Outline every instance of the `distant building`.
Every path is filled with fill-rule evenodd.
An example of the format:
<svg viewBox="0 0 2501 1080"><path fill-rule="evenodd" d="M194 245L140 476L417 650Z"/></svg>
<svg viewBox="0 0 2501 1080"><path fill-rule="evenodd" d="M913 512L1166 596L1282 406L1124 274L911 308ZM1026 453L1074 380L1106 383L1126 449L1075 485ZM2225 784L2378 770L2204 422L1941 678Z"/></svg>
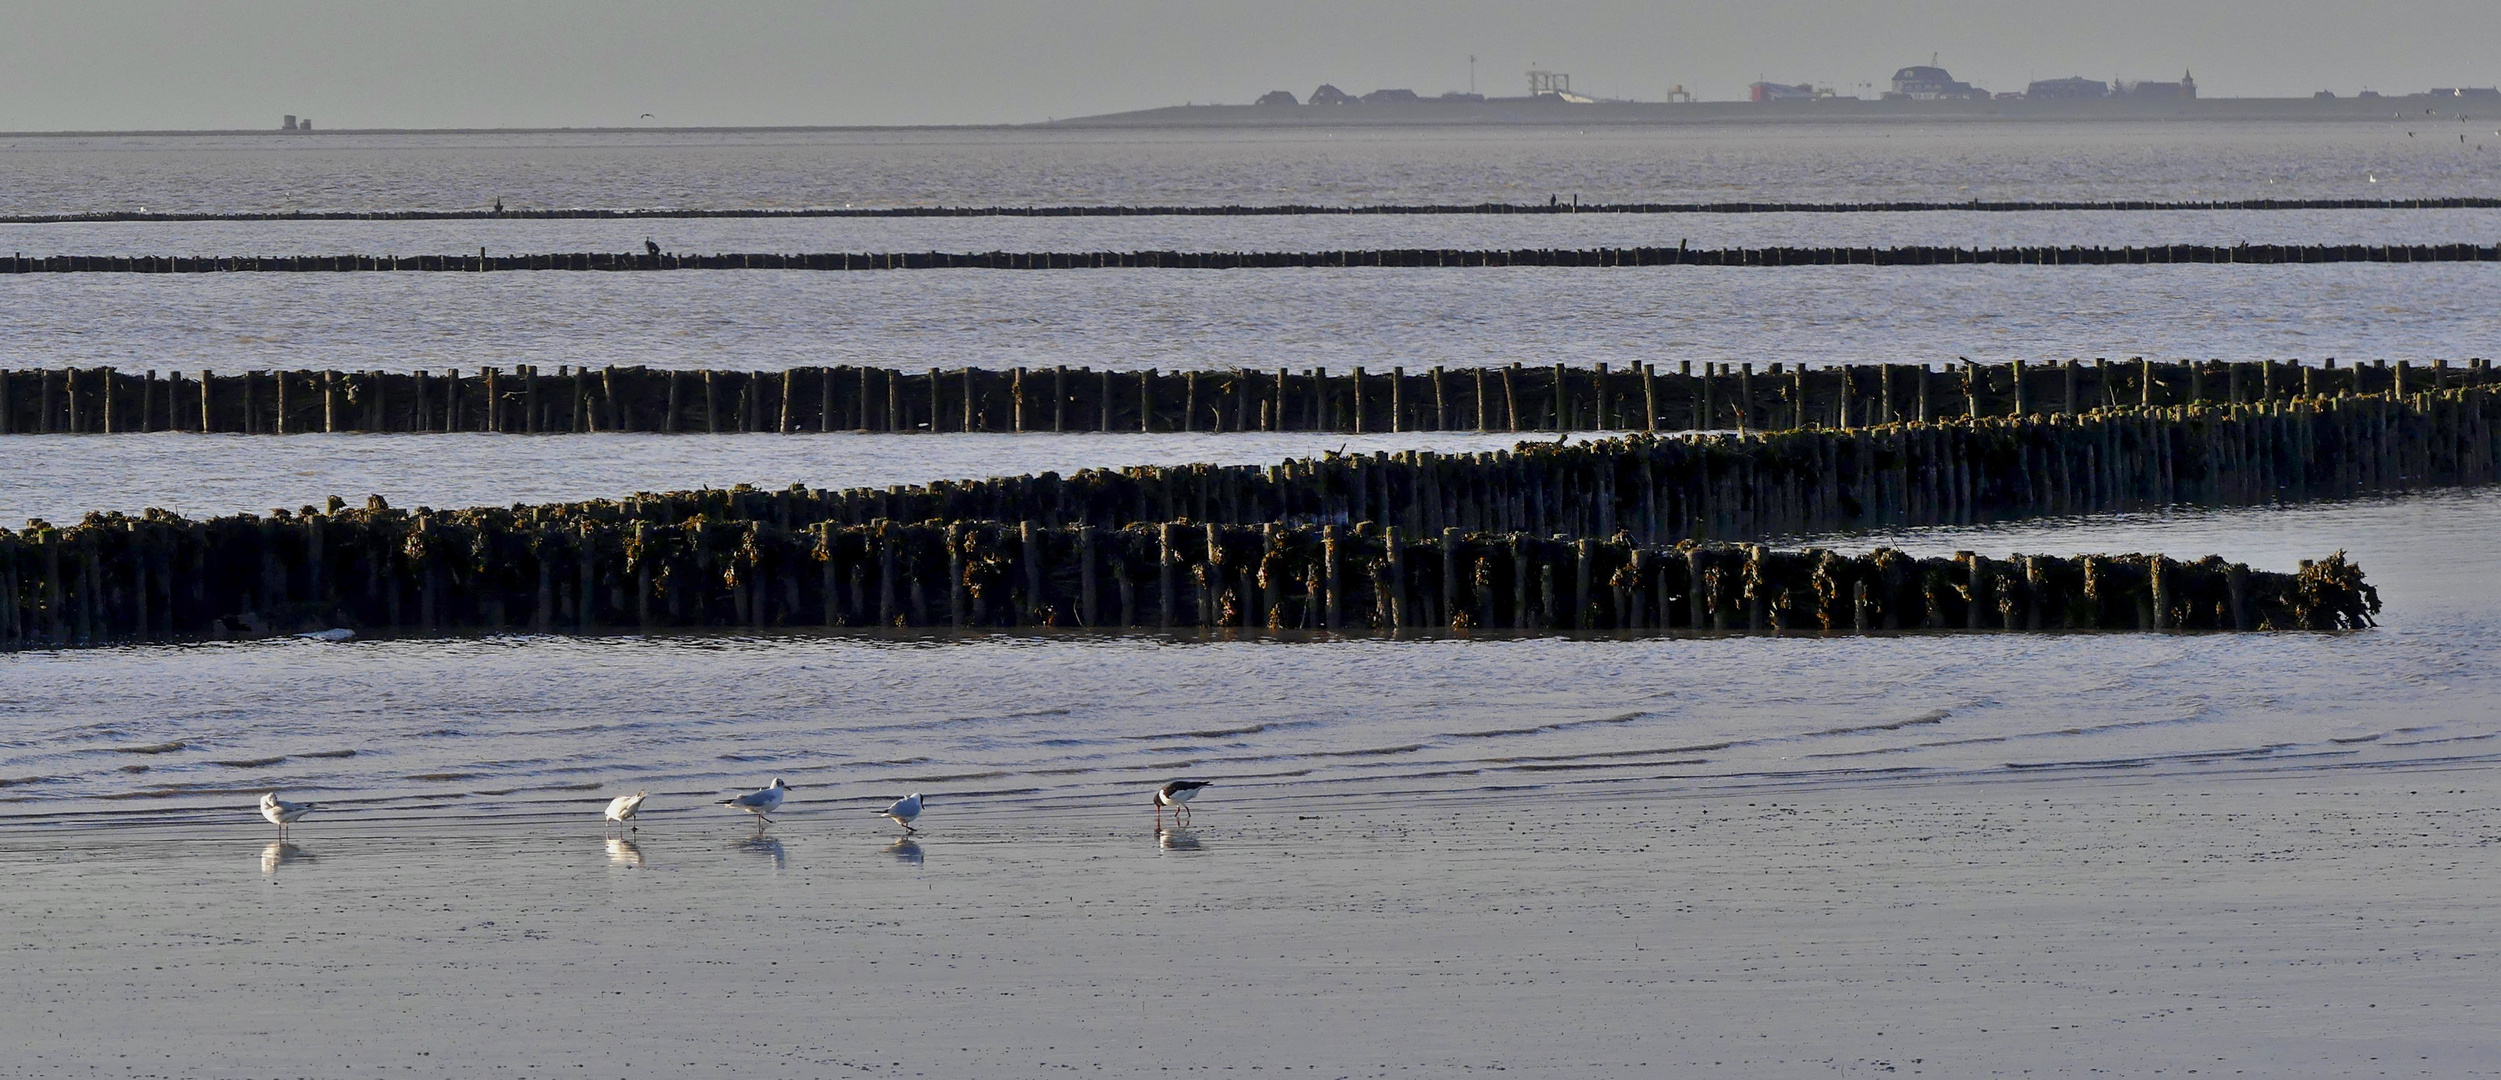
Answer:
<svg viewBox="0 0 2501 1080"><path fill-rule="evenodd" d="M2074 100L2106 98L2110 93L2110 86L2104 82L2077 77L2036 81L2029 84L2023 95L2028 99Z"/></svg>
<svg viewBox="0 0 2501 1080"><path fill-rule="evenodd" d="M2181 81L2175 82L2138 82L2118 84L2113 96L2140 99L2178 99L2187 100L2196 98L2196 85L2192 76L2185 72Z"/></svg>
<svg viewBox="0 0 2501 1080"><path fill-rule="evenodd" d="M303 132L307 132L313 129L313 125L310 119L307 117L298 120L297 126L297 130Z"/></svg>
<svg viewBox="0 0 2501 1080"><path fill-rule="evenodd" d="M1569 73L1564 73L1533 70L1527 73L1531 98L1543 101L1582 104L1595 103L1596 99L1575 92L1571 89Z"/></svg>
<svg viewBox="0 0 2501 1080"><path fill-rule="evenodd" d="M294 131L298 129L298 118L294 115L284 115L281 131Z"/></svg>
<svg viewBox="0 0 2501 1080"><path fill-rule="evenodd" d="M1291 92L1283 90L1275 90L1267 93L1258 98L1255 104L1259 106L1284 106L1289 107L1299 105L1298 99Z"/></svg>
<svg viewBox="0 0 2501 1080"><path fill-rule="evenodd" d="M1369 104L1411 104L1422 100L1412 89L1376 89L1376 90L1361 96L1360 101Z"/></svg>
<svg viewBox="0 0 2501 1080"><path fill-rule="evenodd" d="M1439 95L1439 100L1444 102L1459 103L1463 102L1472 103L1481 103L1486 100L1485 95L1471 92L1448 91Z"/></svg>
<svg viewBox="0 0 2501 1080"><path fill-rule="evenodd" d="M1944 68L1931 66L1913 66L1898 70L1892 78L1893 89L1882 96L1894 100L1985 100L1990 96L1987 92L1968 83L1954 80Z"/></svg>
<svg viewBox="0 0 2501 1080"><path fill-rule="evenodd" d="M1812 100L1817 96L1811 84L1788 85L1757 81L1750 86L1750 100L1755 103Z"/></svg>
<svg viewBox="0 0 2501 1080"><path fill-rule="evenodd" d="M1359 99L1347 94L1330 84L1322 84L1308 97L1308 104L1317 106L1328 105L1342 105L1354 103Z"/></svg>
<svg viewBox="0 0 2501 1080"><path fill-rule="evenodd" d="M2462 87L2464 88L2435 88L2430 91L2431 96L2440 97L2451 97L2471 99L2487 102L2501 101L2501 88L2488 87L2484 88Z"/></svg>

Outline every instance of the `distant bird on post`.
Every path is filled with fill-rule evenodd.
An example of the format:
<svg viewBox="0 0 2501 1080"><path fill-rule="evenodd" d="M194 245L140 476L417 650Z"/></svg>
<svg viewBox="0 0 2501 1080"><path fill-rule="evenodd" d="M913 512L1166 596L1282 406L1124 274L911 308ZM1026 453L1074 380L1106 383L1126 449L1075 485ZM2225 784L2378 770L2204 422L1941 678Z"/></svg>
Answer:
<svg viewBox="0 0 2501 1080"><path fill-rule="evenodd" d="M1163 785L1154 795L1153 802L1157 810L1157 817L1159 822L1164 808L1168 806L1174 808L1177 817L1185 821L1190 812L1188 802L1201 790L1212 784L1205 781L1175 780Z"/></svg>
<svg viewBox="0 0 2501 1080"><path fill-rule="evenodd" d="M266 820L279 827L281 841L285 838L288 826L317 808L317 804L309 802L291 802L279 799L276 792L272 791L263 795L260 801L260 811Z"/></svg>
<svg viewBox="0 0 2501 1080"><path fill-rule="evenodd" d="M650 256L657 257L662 253L662 248L653 240L647 237L646 242L646 248L647 252Z"/></svg>
<svg viewBox="0 0 2501 1080"><path fill-rule="evenodd" d="M917 832L912 823L923 811L923 798L921 794L916 793L894 803L878 813L893 820L903 827L906 835Z"/></svg>

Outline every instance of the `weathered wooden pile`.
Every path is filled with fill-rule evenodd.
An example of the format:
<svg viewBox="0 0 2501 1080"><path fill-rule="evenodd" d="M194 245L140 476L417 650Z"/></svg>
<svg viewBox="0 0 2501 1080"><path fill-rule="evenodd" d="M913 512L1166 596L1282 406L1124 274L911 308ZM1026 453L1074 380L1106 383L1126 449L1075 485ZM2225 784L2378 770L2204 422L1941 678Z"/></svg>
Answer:
<svg viewBox="0 0 2501 1080"><path fill-rule="evenodd" d="M1840 202L1588 203L1554 200L1544 203L1315 205L1310 204L1204 205L921 206L785 208L494 208L232 212L147 210L0 216L0 225L90 222L537 220L861 218L1407 215L1696 214L1968 212L2476 209L2501 208L2501 200L2482 196L2416 199L2280 199L2180 201L2042 201L2012 200Z"/></svg>
<svg viewBox="0 0 2501 1080"><path fill-rule="evenodd" d="M1672 438L1647 435L1485 454L1328 456L1272 466L1145 468L850 491L699 491L579 504L456 511L324 508L194 522L159 513L0 533L0 635L15 645L288 630L323 622L435 632L503 628L827 625L1116 625L1655 629L1909 626L2312 627L2365 625L2374 599L2341 559L2251 594L2219 560L2174 584L2161 560L1955 562L1961 571L1874 554L1859 562L1732 552L1703 541L2095 512L2146 506L2255 504L2494 481L2501 390L2479 386L2410 394L2303 399L2287 404L2109 410L2078 417L1962 418L1869 427ZM2126 596L2139 569L2148 608Z"/></svg>
<svg viewBox="0 0 2501 1080"><path fill-rule="evenodd" d="M2133 360L2030 364L1878 364L1817 367L1684 362L1674 368L1551 365L1387 370L1110 371L1071 367L905 371L874 367L807 367L776 371L673 370L627 367L401 372L362 371L126 372L106 368L0 370L0 434L195 431L277 434L361 431L550 433L1244 431L1653 431L1864 427L1894 422L1979 416L2074 415L2132 406L2275 404L2351 395L2410 394L2501 382L2484 358L2432 365Z"/></svg>
<svg viewBox="0 0 2501 1080"><path fill-rule="evenodd" d="M841 271L1161 269L1210 270L1382 268L1577 267L1779 267L1822 266L2278 264L2501 262L2501 246L2455 243L2418 245L2239 244L2225 245L1956 247L1935 245L1735 248L1648 247L1564 249L1375 249L1304 251L843 252L706 254L590 252L511 254L194 256L62 255L0 258L0 275L95 273L160 274L407 272L467 273L533 271L632 272L715 270Z"/></svg>
<svg viewBox="0 0 2501 1080"><path fill-rule="evenodd" d="M0 647L247 635L344 627L415 633L809 627L1133 627L1297 630L1864 631L1926 629L2338 629L2370 626L2378 597L2341 554L2281 575L2209 558L2186 564L2155 555L1917 559L1887 548L1861 556L1711 544L1643 545L1626 537L1565 539L1447 529L1426 537L1378 526L1139 524L1114 529L977 521L781 527L769 521L701 516L663 525L562 507L407 514L372 502L367 508L189 522L154 513L0 536Z"/></svg>

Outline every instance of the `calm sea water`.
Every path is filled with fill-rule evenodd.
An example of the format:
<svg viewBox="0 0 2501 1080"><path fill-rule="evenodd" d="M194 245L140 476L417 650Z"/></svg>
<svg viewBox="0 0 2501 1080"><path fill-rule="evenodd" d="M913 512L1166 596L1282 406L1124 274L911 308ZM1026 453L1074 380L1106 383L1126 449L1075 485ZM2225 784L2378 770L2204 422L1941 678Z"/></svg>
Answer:
<svg viewBox="0 0 2501 1080"><path fill-rule="evenodd" d="M874 633L253 643L121 648L9 656L0 699L0 822L239 821L259 789L282 788L357 818L584 815L615 790L653 791L646 817L725 813L703 802L780 775L797 787L791 814L844 813L917 789L968 813L1038 806L1121 811L1170 775L1217 779L1221 801L1280 806L1402 794L1476 800L1538 794L1603 798L1611 783L1687 788L1915 780L1949 782L2012 774L2223 773L2490 762L2501 749L2501 718L2489 707L2501 667L2484 647L2496 612L2501 495L2487 492L2382 502L1918 532L1880 538L1915 550L2227 552L2267 567L2346 548L2374 575L2390 606L2383 629L2342 635L1948 634L1869 638L1376 638L1315 642L1208 636L1001 634L959 640Z"/></svg>
<svg viewBox="0 0 2501 1080"><path fill-rule="evenodd" d="M0 362L19 367L108 364L128 369L237 371L262 368L416 369L625 364L746 368L860 364L909 369L1073 365L1118 369L1426 367L1520 363L1843 362L2159 357L2414 359L2477 357L2492 351L2490 305L2501 263L2281 266L1327 269L1231 271L993 271L398 274L72 275L0 276Z"/></svg>
<svg viewBox="0 0 2501 1080"><path fill-rule="evenodd" d="M2487 135L2494 125L2392 115L2387 122L1749 125L1648 128L1357 128L1292 131L967 129L804 132L581 132L466 135L0 137L0 214L40 214L112 209L233 211L487 207L499 198L514 207L786 207L1098 204L1325 204L1526 202L1578 195L1585 201L2176 200L2272 198L2406 198L2501 194L2501 138Z"/></svg>
<svg viewBox="0 0 2501 1080"><path fill-rule="evenodd" d="M1032 633L957 640L868 634L251 643L103 649L0 657L0 816L14 822L240 819L255 792L278 786L368 818L580 813L614 788L649 788L660 817L781 774L800 788L793 811L844 810L917 787L965 808L1126 805L1172 774L1215 777L1227 799L1271 802L1423 791L1457 799L1605 790L1626 782L1701 787L2036 775L2320 769L2486 760L2501 741L2491 701L2501 494L2472 492L2390 501L1835 539L1923 550L2219 552L2271 568L2345 548L2385 590L2387 627L2351 635L1919 635L1891 638L1281 640ZM1188 367L2128 356L2465 357L2488 351L2493 267L2423 266L1198 272L71 276L0 280L0 363L199 369L865 363ZM2491 154L2407 137L2392 124L1317 133L951 132L18 140L0 152L0 211L518 205L767 206L1110 202L1341 202L1593 199L2205 198L2493 194ZM1350 440L1149 437L195 438L0 438L0 520L157 505L203 514L381 492L403 505L492 503L731 483L841 485L1176 460L1273 460ZM34 250L623 248L660 233L675 248L1353 246L1377 243L1894 242L2492 239L2493 214L1855 215L1850 217L597 223L19 228L5 238Z"/></svg>

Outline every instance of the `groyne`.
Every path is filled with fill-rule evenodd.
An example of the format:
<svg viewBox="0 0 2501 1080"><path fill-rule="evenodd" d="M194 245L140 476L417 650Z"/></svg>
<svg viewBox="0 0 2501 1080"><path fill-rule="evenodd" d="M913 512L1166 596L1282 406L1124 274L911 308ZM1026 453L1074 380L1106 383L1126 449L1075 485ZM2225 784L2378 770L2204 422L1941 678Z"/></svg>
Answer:
<svg viewBox="0 0 2501 1080"><path fill-rule="evenodd" d="M1026 627L1369 631L1416 629L1545 631L2323 630L2369 627L2378 596L2341 554L2277 574L2210 557L2189 563L2148 555L1915 558L1886 548L1859 555L1716 544L1644 545L1625 537L1546 538L1520 533L1406 533L1396 526L1162 523L1111 528L974 521L783 527L752 519L613 524L551 508L410 515L372 502L366 509L193 522L152 514L0 536L0 648L248 636L347 628L398 634L662 632L700 628L887 627Z"/></svg>
<svg viewBox="0 0 2501 1080"><path fill-rule="evenodd" d="M108 274L586 272L646 272L750 270L811 271L1180 269L1185 270L1550 267L1602 268L2013 265L2054 266L2501 262L2501 246L2453 243L2405 245L2224 245L1956 247L1951 246L1706 248L1672 247L1501 249L1360 249L1309 251L1077 251L733 253L702 254L606 252L392 255L62 255L0 258L0 275L103 273Z"/></svg>
<svg viewBox="0 0 2501 1080"><path fill-rule="evenodd" d="M1788 627L1834 623L1834 596L1850 596L1848 626L2202 627L2367 625L2368 595L2343 562L2330 560L2281 619L2267 601L2211 604L2211 583L2247 573L2201 562L2222 577L2168 594L2161 561L2143 562L2148 611L2078 592L2025 594L2000 582L2064 580L2060 563L2014 570L1974 557L1959 578L1916 575L1963 598L1922 586L1917 608L1881 580L1863 606L1853 569L1807 606L1775 570L1754 570L1752 593L1730 582L1722 541L2184 505L2254 505L2493 482L2501 391L2475 388L2220 407L2189 406L1734 435L1630 437L1472 454L1331 455L1268 466L1147 467L870 489L683 492L577 504L439 512L342 503L196 522L155 511L0 533L0 633L13 645L269 632L343 625L407 630L798 625L1077 625L1478 626L1540 629L1735 628ZM1378 554L1357 559L1396 585L1347 587L1343 545L1378 536ZM1672 563L1686 567L1686 584L1646 575ZM1200 622L1174 590L1187 579ZM1309 591L1314 566L1338 583Z"/></svg>
<svg viewBox="0 0 2501 1080"><path fill-rule="evenodd" d="M0 370L0 434L191 432L294 434L327 432L676 433L827 432L1154 432L1663 431L1864 427L1895 422L1998 416L2068 416L2120 408L2276 404L2349 395L2397 395L2491 385L2501 379L2482 357L2430 363L2104 360L2044 363L1797 365L1705 362L1621 367L1556 365L1368 370L1107 371L1081 367L901 370L851 366L759 371L520 367L420 372L339 371L159 372L87 368Z"/></svg>
<svg viewBox="0 0 2501 1080"><path fill-rule="evenodd" d="M1571 202L1324 205L1318 204L937 206L754 208L634 207L451 208L439 209L236 211L114 211L0 215L0 224L49 224L102 222L552 220L1069 217L1426 216L1608 214L1658 215L1813 214L1959 212L2417 210L2501 208L2501 199L2480 197L2408 199L2115 200L2111 201L2022 200L1807 202Z"/></svg>

